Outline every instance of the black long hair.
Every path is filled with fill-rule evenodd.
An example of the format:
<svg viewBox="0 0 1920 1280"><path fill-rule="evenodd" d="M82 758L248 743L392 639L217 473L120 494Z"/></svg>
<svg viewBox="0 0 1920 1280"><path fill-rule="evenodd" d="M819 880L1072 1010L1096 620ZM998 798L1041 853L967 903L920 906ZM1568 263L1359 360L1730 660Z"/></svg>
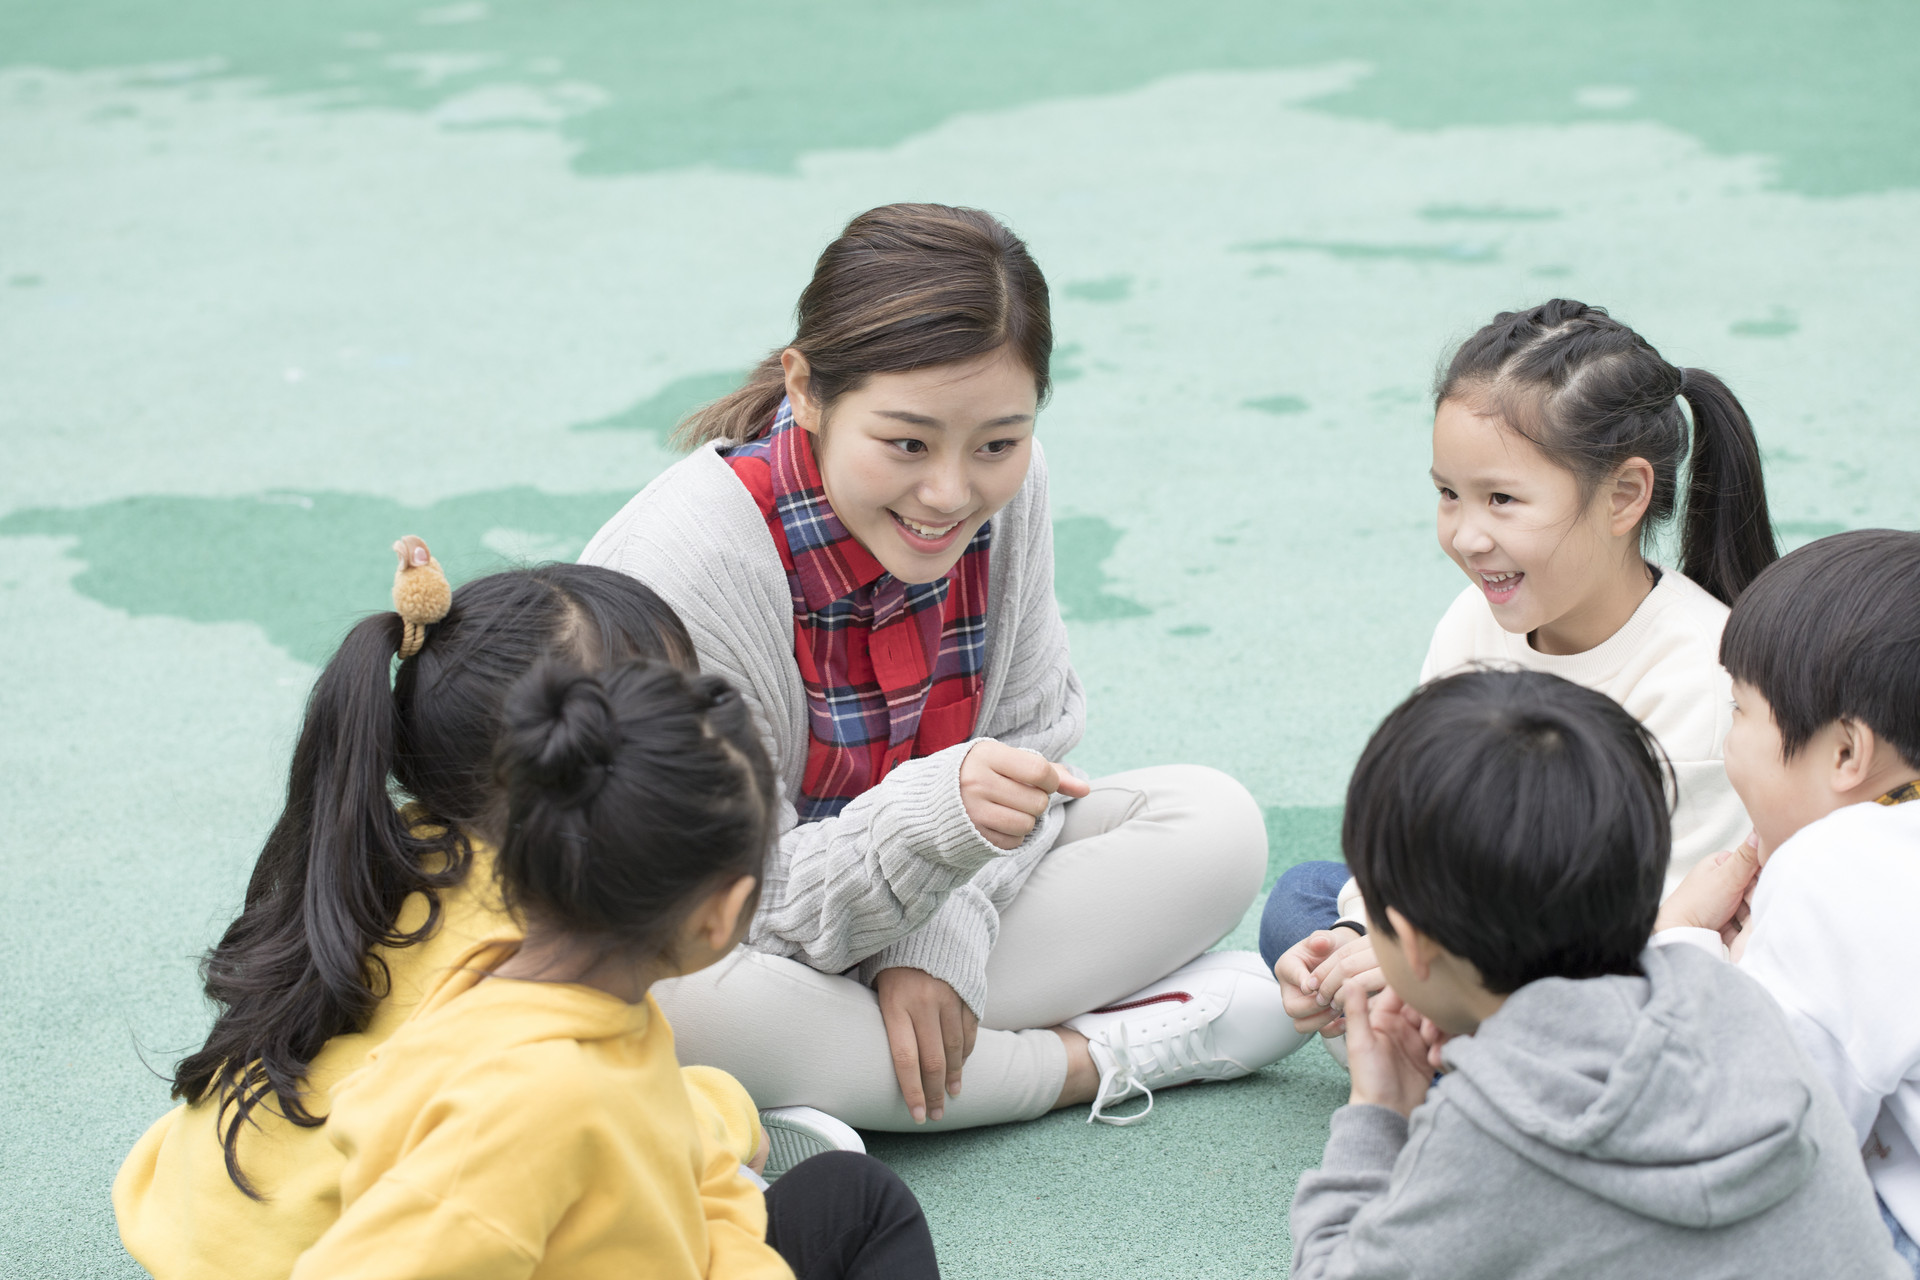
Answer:
<svg viewBox="0 0 1920 1280"><path fill-rule="evenodd" d="M440 922L439 892L464 881L474 838L498 842L505 808L493 773L493 752L502 732L505 697L516 680L550 654L601 666L638 655L693 666L694 648L679 618L655 593L630 577L599 567L555 564L491 575L461 586L419 653L394 667L404 625L396 612L373 614L356 625L316 680L291 762L285 807L267 839L248 884L242 912L203 961L204 990L219 1012L203 1047L177 1063L172 1096L194 1102L218 1095L227 1174L249 1196L259 1197L238 1164L240 1129L270 1094L286 1120L307 1128L324 1122L308 1110L302 1088L311 1061L331 1037L363 1030L391 979L375 948L409 946L433 935ZM416 931L397 929L402 904L416 892L428 901L428 917Z"/></svg>
<svg viewBox="0 0 1920 1280"><path fill-rule="evenodd" d="M1691 456L1681 532L1681 572L1728 605L1778 554L1764 489L1759 449L1746 411L1724 382L1708 371L1672 366L1642 337L1597 306L1556 298L1525 311L1501 313L1461 345L1437 383L1435 403L1458 398L1494 414L1576 475L1589 492L1622 463L1637 456L1648 460L1654 472L1653 494L1641 527L1643 549L1676 509L1680 468ZM1693 412L1691 451L1687 423L1676 402L1683 397Z"/></svg>
<svg viewBox="0 0 1920 1280"><path fill-rule="evenodd" d="M508 801L508 828L495 867L504 898L527 919L643 961L671 956L677 927L702 896L744 875L759 877L777 828L778 789L770 763L739 692L719 676L690 676L671 666L639 661L592 673L556 661L540 665L513 690L498 759Z"/></svg>

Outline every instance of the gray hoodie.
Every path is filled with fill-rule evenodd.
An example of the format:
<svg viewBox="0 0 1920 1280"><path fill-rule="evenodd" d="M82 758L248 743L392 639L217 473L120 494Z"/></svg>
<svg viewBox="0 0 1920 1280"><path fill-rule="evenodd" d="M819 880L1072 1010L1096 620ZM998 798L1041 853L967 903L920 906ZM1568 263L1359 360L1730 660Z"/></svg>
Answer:
<svg viewBox="0 0 1920 1280"><path fill-rule="evenodd" d="M1645 978L1545 979L1521 988L1475 1035L1455 1040L1442 1051L1450 1070L1408 1120L1381 1106L1348 1106L1335 1113L1322 1167L1302 1176L1292 1207L1295 1280L1355 1277L1568 1277L1643 1280L1654 1276L1911 1280L1881 1223L1851 1128L1765 991L1738 970L1692 948L1660 948L1644 953Z"/></svg>

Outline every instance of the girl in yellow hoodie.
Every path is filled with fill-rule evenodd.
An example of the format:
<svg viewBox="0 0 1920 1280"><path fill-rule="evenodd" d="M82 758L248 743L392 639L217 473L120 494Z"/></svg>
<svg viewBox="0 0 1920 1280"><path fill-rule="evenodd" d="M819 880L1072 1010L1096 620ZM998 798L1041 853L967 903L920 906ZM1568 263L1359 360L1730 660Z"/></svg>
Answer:
<svg viewBox="0 0 1920 1280"><path fill-rule="evenodd" d="M258 860L242 913L206 961L206 991L221 1011L204 1047L179 1063L173 1093L184 1101L143 1135L121 1169L112 1194L123 1240L131 1255L160 1280L280 1280L339 1215L341 1159L325 1128L333 1086L401 1025L435 983L482 951L520 938L521 925L498 898L492 867L504 803L491 769L506 691L542 657L559 655L591 667L643 656L692 667L693 648L678 618L652 591L626 575L588 566L552 565L491 575L451 591L423 542L409 537L397 545L396 611L369 616L354 628L316 682L291 764L286 807ZM762 1140L752 1101L732 1078L708 1068L687 1069L689 1096L715 1137L744 1162Z"/></svg>
<svg viewBox="0 0 1920 1280"><path fill-rule="evenodd" d="M561 662L539 666L511 694L498 766L508 794L507 826L494 871L506 901L527 924L524 940L487 947L445 977L360 1071L335 1086L328 1138L344 1154L340 1218L295 1264L293 1280L409 1278L761 1278L868 1277L907 1280L938 1275L924 1219L905 1186L869 1156L840 1151L799 1163L763 1197L696 1116L676 1063L672 1034L648 988L719 962L743 937L778 820L778 786L742 697L721 677L690 677L667 664L634 662L593 674Z"/></svg>

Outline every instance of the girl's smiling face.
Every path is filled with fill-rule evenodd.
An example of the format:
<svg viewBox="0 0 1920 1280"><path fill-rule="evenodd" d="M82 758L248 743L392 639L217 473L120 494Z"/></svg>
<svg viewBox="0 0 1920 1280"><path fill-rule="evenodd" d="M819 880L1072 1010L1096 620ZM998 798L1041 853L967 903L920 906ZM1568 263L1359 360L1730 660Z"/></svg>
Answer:
<svg viewBox="0 0 1920 1280"><path fill-rule="evenodd" d="M807 361L791 348L782 356L796 423L810 433L826 496L843 525L896 579L913 584L939 580L952 569L979 528L1011 500L1026 478L1038 399L1034 375L1005 347L971 360L906 372L873 375L865 384L840 396L826 414L809 394Z"/></svg>
<svg viewBox="0 0 1920 1280"><path fill-rule="evenodd" d="M1651 466L1636 457L1587 495L1577 476L1499 418L1457 398L1440 404L1434 421L1432 478L1438 492L1437 536L1443 550L1483 592L1499 625L1509 633L1529 635L1540 652L1580 653L1608 639L1630 617L1651 583L1638 551L1638 527L1651 493Z"/></svg>

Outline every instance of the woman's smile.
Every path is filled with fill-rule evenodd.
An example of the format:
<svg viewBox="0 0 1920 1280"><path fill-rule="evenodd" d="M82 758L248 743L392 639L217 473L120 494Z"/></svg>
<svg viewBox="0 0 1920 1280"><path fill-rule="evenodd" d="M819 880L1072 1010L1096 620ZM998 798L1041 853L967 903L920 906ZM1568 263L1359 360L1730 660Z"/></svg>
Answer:
<svg viewBox="0 0 1920 1280"><path fill-rule="evenodd" d="M888 508L900 537L910 550L922 554L938 554L950 548L966 524L965 520L936 523L916 521Z"/></svg>

